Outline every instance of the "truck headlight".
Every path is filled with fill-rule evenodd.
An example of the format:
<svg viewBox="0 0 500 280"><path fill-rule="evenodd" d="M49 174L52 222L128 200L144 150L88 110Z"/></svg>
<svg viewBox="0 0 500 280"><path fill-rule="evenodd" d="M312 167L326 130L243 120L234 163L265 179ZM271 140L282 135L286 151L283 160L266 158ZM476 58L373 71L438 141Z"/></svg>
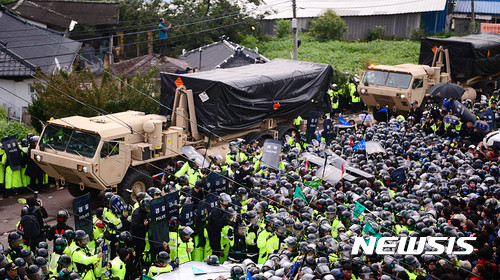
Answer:
<svg viewBox="0 0 500 280"><path fill-rule="evenodd" d="M366 89L361 89L361 93L364 94L366 93Z"/></svg>
<svg viewBox="0 0 500 280"><path fill-rule="evenodd" d="M40 155L36 155L35 157L36 161L41 162L42 160L42 156Z"/></svg>
<svg viewBox="0 0 500 280"><path fill-rule="evenodd" d="M85 165L82 169L84 173L87 173L88 170L86 166Z"/></svg>
<svg viewBox="0 0 500 280"><path fill-rule="evenodd" d="M406 98L407 97L403 94L402 93L400 97L402 100Z"/></svg>

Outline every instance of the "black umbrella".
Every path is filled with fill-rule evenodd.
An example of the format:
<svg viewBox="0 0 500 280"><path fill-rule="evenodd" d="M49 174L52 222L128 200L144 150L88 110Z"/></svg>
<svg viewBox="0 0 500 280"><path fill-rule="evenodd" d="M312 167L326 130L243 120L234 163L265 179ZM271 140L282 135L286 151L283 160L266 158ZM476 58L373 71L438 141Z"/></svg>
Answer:
<svg viewBox="0 0 500 280"><path fill-rule="evenodd" d="M429 93L431 97L438 97L443 99L452 98L458 100L460 100L462 96L465 91L465 89L458 85L453 83L442 83L435 85L428 90L428 94Z"/></svg>

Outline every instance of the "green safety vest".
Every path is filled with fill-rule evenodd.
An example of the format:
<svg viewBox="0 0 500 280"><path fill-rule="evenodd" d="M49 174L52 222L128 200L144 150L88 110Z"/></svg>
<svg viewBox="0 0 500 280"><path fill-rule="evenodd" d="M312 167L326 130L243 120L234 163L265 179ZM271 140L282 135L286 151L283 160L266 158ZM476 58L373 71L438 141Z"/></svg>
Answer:
<svg viewBox="0 0 500 280"><path fill-rule="evenodd" d="M361 98L359 96L357 97L354 95L356 92L357 91L356 86L354 83L349 83L348 86L349 92L351 96L351 99L352 103L359 103L361 102Z"/></svg>

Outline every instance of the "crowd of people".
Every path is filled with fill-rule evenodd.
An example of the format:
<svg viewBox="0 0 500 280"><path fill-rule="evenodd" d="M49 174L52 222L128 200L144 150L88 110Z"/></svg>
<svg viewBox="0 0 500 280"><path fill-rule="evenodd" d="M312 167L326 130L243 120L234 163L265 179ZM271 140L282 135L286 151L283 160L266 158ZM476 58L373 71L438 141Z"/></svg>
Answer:
<svg viewBox="0 0 500 280"><path fill-rule="evenodd" d="M31 197L23 210L19 227L8 235L8 247L0 257L0 276L6 279L135 279L143 274L150 276L171 272L184 263L191 261L205 261L212 265L232 262L229 279L314 279L331 280L366 279L387 280L391 279L414 280L487 280L500 278L500 196L498 151L483 144L484 134L469 124L439 129L444 117L451 114L441 103L422 106L414 105L407 118L399 116L369 126L363 125L343 126L337 130L331 143L319 144L305 143L305 135L298 133L283 141L279 165L272 168L262 162L262 151L257 141L230 143L229 154L212 156L210 168L200 168L194 159L168 163L157 185L135 195L136 204L119 209L112 203L120 197L110 192L104 193L105 205L94 212L92 234L67 226L68 212L62 210L57 213L57 224L50 228L43 227L43 218L47 216L41 200ZM427 238L432 237L476 237L470 244L475 248L471 254L465 255L451 253L410 255L352 254L354 238L386 237L390 236ZM153 200L174 192L179 193L180 199L176 214L168 217L169 238L159 243L152 240L151 204ZM325 158L326 149L332 151L350 166L371 175L363 177L350 174L337 182L328 181L318 170L320 166L306 160L306 154ZM214 193L204 178L213 173L226 178L227 185L222 192ZM369 153L359 144L365 141L377 141L385 151ZM195 208L190 226L179 215L188 204ZM217 201L205 211L201 208L209 195L216 195ZM496 108L493 102L472 104L468 108ZM109 244L109 251L104 251L104 244Z"/></svg>

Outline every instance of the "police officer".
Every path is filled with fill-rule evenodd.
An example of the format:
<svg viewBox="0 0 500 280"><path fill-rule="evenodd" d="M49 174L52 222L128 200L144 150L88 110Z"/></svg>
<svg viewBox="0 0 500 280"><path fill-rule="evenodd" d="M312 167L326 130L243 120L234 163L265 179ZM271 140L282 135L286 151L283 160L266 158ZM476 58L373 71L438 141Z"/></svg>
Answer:
<svg viewBox="0 0 500 280"><path fill-rule="evenodd" d="M145 238L147 233L149 229L150 208L150 204L152 199L149 197L145 197L141 202L139 207L133 212L132 216L131 229L131 233L133 237L133 246L136 252L136 261L139 263L142 259L146 244Z"/></svg>
<svg viewBox="0 0 500 280"><path fill-rule="evenodd" d="M234 230L230 233L230 248L229 253L228 260L234 263L240 263L247 258L246 251L247 253L246 234L246 226L243 222L239 222L236 226Z"/></svg>
<svg viewBox="0 0 500 280"><path fill-rule="evenodd" d="M229 195L225 193L221 193L218 200L218 207L213 207L210 213L207 226L207 229L210 246L214 254L223 257L224 253L221 249L221 233L224 226L228 225L228 221L226 211L231 203L231 199ZM235 215L234 219L235 221L236 217Z"/></svg>
<svg viewBox="0 0 500 280"><path fill-rule="evenodd" d="M416 119L415 120L417 123L420 122L423 115L423 111L422 110L418 105L419 105L417 100L414 100L411 104L411 109L409 110L408 117L412 116Z"/></svg>
<svg viewBox="0 0 500 280"><path fill-rule="evenodd" d="M57 224L53 226L49 229L47 239L51 241L55 241L57 238L62 237L63 233L67 230L73 230L72 226L67 225L67 221L69 217L69 215L67 211L63 209L58 211L56 216Z"/></svg>
<svg viewBox="0 0 500 280"><path fill-rule="evenodd" d="M8 241L9 247L4 253L7 257L8 258L13 261L14 260L19 257L22 249L25 248L23 241L23 237L17 232L10 232L8 236Z"/></svg>
<svg viewBox="0 0 500 280"><path fill-rule="evenodd" d="M192 260L192 255L194 247L194 245L191 236L194 232L189 226L184 226L180 227L179 232L180 239L177 245L177 253L179 261L177 262L180 264L187 262Z"/></svg>
<svg viewBox="0 0 500 280"><path fill-rule="evenodd" d="M124 248L120 248L117 255L114 259L110 261L109 266L109 278L112 279L132 279L132 273L127 274L126 263L131 256L132 256L132 252L130 249Z"/></svg>
<svg viewBox="0 0 500 280"><path fill-rule="evenodd" d="M328 90L328 93L330 97L332 105L332 113L334 113L334 114L339 112L339 92L337 84L332 84Z"/></svg>
<svg viewBox="0 0 500 280"><path fill-rule="evenodd" d="M245 154L239 149L238 143L233 141L234 142L230 142L229 147L230 151L226 154L226 165L229 166L234 162L240 162L246 159L247 159Z"/></svg>
<svg viewBox="0 0 500 280"><path fill-rule="evenodd" d="M199 167L194 158L190 158L181 168L178 172L175 173L175 175L178 179L181 175L187 175L189 178L189 185L193 185L195 184L197 180L203 179L203 175L199 169Z"/></svg>
<svg viewBox="0 0 500 280"><path fill-rule="evenodd" d="M164 251L160 251L162 252L159 252L156 258L156 262L150 267L146 276L153 277L160 274L170 272L176 268L178 264L174 262L171 262L171 259L168 253Z"/></svg>
<svg viewBox="0 0 500 280"><path fill-rule="evenodd" d="M57 273L57 267L59 259L64 253L64 251L68 245L67 240L61 237L58 237L54 242L53 250L55 251L51 254L49 261L48 268L49 271L56 271Z"/></svg>
<svg viewBox="0 0 500 280"><path fill-rule="evenodd" d="M75 240L76 248L72 255L71 259L75 264L79 273L82 274L83 280L92 280L97 279L94 272L95 265L99 262L103 255L103 252L93 255L88 247L89 239L89 235L82 230L77 230L75 233Z"/></svg>
<svg viewBox="0 0 500 280"><path fill-rule="evenodd" d="M163 175L161 181L161 185L163 186L170 182L174 182L175 183L177 178L175 175L175 163L172 161L167 161L166 166L166 167L163 172Z"/></svg>
<svg viewBox="0 0 500 280"><path fill-rule="evenodd" d="M351 99L352 111L353 113L357 112L362 109L362 103L360 95L358 91L357 87L359 83L359 78L357 77L353 77L352 79L351 77L349 84L348 83L348 88Z"/></svg>

